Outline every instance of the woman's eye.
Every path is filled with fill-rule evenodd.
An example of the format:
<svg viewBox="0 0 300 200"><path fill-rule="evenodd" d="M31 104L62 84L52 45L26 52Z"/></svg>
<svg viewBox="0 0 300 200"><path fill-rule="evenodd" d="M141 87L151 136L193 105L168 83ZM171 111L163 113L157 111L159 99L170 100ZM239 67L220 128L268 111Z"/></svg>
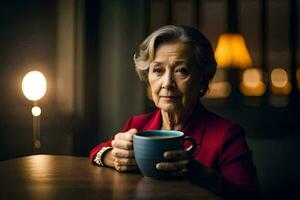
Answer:
<svg viewBox="0 0 300 200"><path fill-rule="evenodd" d="M176 71L175 72L180 74L181 75L187 75L189 73L187 68L183 67L176 69Z"/></svg>
<svg viewBox="0 0 300 200"><path fill-rule="evenodd" d="M160 68L157 67L153 69L153 72L157 74L160 74L164 71Z"/></svg>

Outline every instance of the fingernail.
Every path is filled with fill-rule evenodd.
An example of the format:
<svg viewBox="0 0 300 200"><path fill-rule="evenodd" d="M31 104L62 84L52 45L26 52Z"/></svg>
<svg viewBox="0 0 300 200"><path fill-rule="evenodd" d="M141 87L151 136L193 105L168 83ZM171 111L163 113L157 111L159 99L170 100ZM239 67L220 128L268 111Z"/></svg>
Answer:
<svg viewBox="0 0 300 200"><path fill-rule="evenodd" d="M169 158L169 155L166 151L163 155L165 159L166 157L166 159Z"/></svg>
<svg viewBox="0 0 300 200"><path fill-rule="evenodd" d="M156 169L159 169L160 168L160 164L156 164Z"/></svg>

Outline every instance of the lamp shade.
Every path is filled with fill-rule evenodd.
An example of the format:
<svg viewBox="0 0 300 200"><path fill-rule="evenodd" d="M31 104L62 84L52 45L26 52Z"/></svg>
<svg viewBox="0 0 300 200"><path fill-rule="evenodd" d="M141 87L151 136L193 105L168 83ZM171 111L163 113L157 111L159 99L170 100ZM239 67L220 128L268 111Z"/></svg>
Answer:
<svg viewBox="0 0 300 200"><path fill-rule="evenodd" d="M246 68L252 65L252 60L246 46L243 36L240 34L225 33L220 35L215 52L215 56L218 66L218 67L223 68Z"/></svg>

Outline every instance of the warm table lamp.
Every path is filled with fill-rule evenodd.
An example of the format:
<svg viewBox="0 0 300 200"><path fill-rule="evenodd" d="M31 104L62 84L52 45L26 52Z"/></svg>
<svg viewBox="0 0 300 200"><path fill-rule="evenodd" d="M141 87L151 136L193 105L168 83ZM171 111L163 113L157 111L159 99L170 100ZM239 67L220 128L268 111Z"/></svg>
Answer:
<svg viewBox="0 0 300 200"><path fill-rule="evenodd" d="M252 65L252 61L249 53L246 47L246 45L243 37L241 34L233 33L223 33L219 38L217 46L215 52L215 57L220 68L246 68Z"/></svg>
<svg viewBox="0 0 300 200"><path fill-rule="evenodd" d="M33 102L32 112L33 118L33 148L34 152L36 152L40 149L41 145L40 136L40 120L41 108L37 106L38 104L38 100L39 100L45 95L47 86L46 79L44 75L41 72L37 71L31 71L24 76L22 83L22 90L25 97Z"/></svg>
<svg viewBox="0 0 300 200"><path fill-rule="evenodd" d="M231 84L232 92L230 96L231 100L231 104L235 106L239 104L239 93L238 95L239 88L239 84L242 70L251 66L252 64L252 60L246 46L244 39L242 35L237 33L225 33L220 35L215 52L215 57L219 68L223 68L229 72L229 80Z"/></svg>

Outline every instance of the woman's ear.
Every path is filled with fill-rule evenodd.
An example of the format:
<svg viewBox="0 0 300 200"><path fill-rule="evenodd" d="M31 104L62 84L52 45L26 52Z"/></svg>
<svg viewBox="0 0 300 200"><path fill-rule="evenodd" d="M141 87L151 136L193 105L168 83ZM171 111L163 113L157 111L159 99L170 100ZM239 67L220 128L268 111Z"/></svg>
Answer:
<svg viewBox="0 0 300 200"><path fill-rule="evenodd" d="M153 101L152 93L151 88L149 84L147 84L146 88L147 86L147 96L149 100Z"/></svg>
<svg viewBox="0 0 300 200"><path fill-rule="evenodd" d="M202 83L202 87L200 89L199 94L199 98L205 95L208 89L208 87L209 83L207 81L206 83Z"/></svg>

